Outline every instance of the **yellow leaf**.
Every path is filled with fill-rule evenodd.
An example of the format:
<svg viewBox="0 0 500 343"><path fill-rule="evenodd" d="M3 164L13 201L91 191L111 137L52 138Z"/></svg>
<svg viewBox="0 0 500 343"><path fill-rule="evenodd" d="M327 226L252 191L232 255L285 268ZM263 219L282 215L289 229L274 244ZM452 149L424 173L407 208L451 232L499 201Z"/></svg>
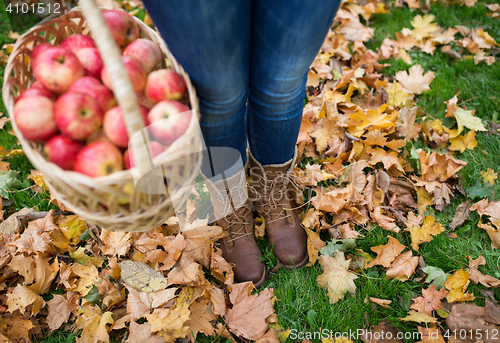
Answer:
<svg viewBox="0 0 500 343"><path fill-rule="evenodd" d="M70 252L70 257L75 260L79 263L83 265L88 265L88 263L92 263L94 265L99 268L101 268L104 261L104 259L102 259L92 256L87 255L85 252L85 248L84 247L80 247L74 252Z"/></svg>
<svg viewBox="0 0 500 343"><path fill-rule="evenodd" d="M416 40L421 40L428 37L433 36L431 35L439 30L439 28L437 24L433 22L435 17L436 16L426 14L423 16L419 15L415 16L411 23L414 28L411 32Z"/></svg>
<svg viewBox="0 0 500 343"><path fill-rule="evenodd" d="M77 316L76 323L77 328L83 330L80 338L76 338L76 343L86 343L109 342L109 333L110 329L109 325L114 323L113 314L112 312L108 312L102 313L98 307L89 302L87 302L81 306L79 310L79 315Z"/></svg>
<svg viewBox="0 0 500 343"><path fill-rule="evenodd" d="M382 245L371 247L371 250L377 253L378 256L368 264L368 269L376 265L381 265L385 267L389 267L396 258L406 247L399 242L398 240L391 236L388 236L388 242L386 245Z"/></svg>
<svg viewBox="0 0 500 343"><path fill-rule="evenodd" d="M389 84L387 88L388 99L387 104L388 105L393 107L396 106L404 106L410 99L411 101L412 96L411 94L404 91L402 85L395 81L394 82Z"/></svg>
<svg viewBox="0 0 500 343"><path fill-rule="evenodd" d="M406 281L414 272L418 264L418 256L412 256L412 251L408 251L403 253L396 258L391 264L389 268L386 272L387 278L391 279L394 278L399 279L402 281Z"/></svg>
<svg viewBox="0 0 500 343"><path fill-rule="evenodd" d="M468 286L470 282L469 277L469 272L461 269L456 272L447 278L445 283L445 287L450 291L446 298L448 302L465 301L470 301L475 299L474 295L466 292Z"/></svg>
<svg viewBox="0 0 500 343"><path fill-rule="evenodd" d="M77 245L80 241L80 236L84 233L87 228L85 221L80 217L76 215L71 215L67 216L60 216L56 217L55 224L59 226L60 230L66 238L71 243Z"/></svg>
<svg viewBox="0 0 500 343"><path fill-rule="evenodd" d="M317 277L318 284L328 290L328 295L331 304L335 303L344 297L345 293L348 292L353 296L355 293L356 287L353 280L359 278L348 270L350 260L345 260L343 252L337 250L334 257L327 255L323 255L319 257L319 262L323 269L323 273Z"/></svg>
<svg viewBox="0 0 500 343"><path fill-rule="evenodd" d="M492 185L494 185L497 178L497 173L495 173L493 169L489 168L485 171L481 171L481 174L485 183L489 183Z"/></svg>
<svg viewBox="0 0 500 343"><path fill-rule="evenodd" d="M314 265L316 261L318 258L318 254L321 249L326 245L324 241L319 237L318 233L317 233L306 227L303 228L306 230L307 236L307 249L309 257L309 261L307 265L310 266Z"/></svg>
<svg viewBox="0 0 500 343"><path fill-rule="evenodd" d="M431 323L437 323L437 319L436 318L431 316L424 313L420 313L413 310L410 310L408 316L404 318L401 318L401 320L406 321L418 322Z"/></svg>
<svg viewBox="0 0 500 343"><path fill-rule="evenodd" d="M424 219L424 223L422 227L414 226L410 228L412 243L412 249L419 251L419 245L425 242L430 242L434 236L439 234L444 231L444 227L440 223L435 221L434 215L431 215Z"/></svg>
<svg viewBox="0 0 500 343"><path fill-rule="evenodd" d="M417 94L421 94L423 91L430 90L429 86L435 77L434 72L430 71L424 74L424 69L418 64L411 67L408 72L404 71L400 71L396 73L395 78L402 86L404 91L408 93Z"/></svg>
<svg viewBox="0 0 500 343"><path fill-rule="evenodd" d="M358 111L350 115L350 121L356 124L348 128L348 132L352 135L358 137L364 134L365 130L383 129L396 126L394 122L397 117L397 111L391 115L383 113L389 105L385 104L375 110L367 110L365 114L363 111Z"/></svg>
<svg viewBox="0 0 500 343"><path fill-rule="evenodd" d="M41 296L28 287L18 284L10 294L7 294L7 298L6 303L8 307L8 312L13 312L18 309L22 314L24 314L28 306L32 305L31 310L31 316L37 315L41 309L45 306L45 302Z"/></svg>
<svg viewBox="0 0 500 343"><path fill-rule="evenodd" d="M311 203L316 209L321 210L328 212L336 213L349 204L353 194L353 186L354 185L350 184L344 188L339 189L335 189L329 192L323 193L323 189L320 189L318 194L311 199Z"/></svg>

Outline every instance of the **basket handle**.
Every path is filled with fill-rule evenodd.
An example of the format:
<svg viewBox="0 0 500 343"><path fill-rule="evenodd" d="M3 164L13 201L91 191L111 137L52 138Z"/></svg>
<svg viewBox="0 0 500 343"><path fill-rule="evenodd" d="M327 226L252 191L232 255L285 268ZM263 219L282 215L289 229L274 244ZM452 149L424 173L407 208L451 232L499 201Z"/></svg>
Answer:
<svg viewBox="0 0 500 343"><path fill-rule="evenodd" d="M139 110L137 97L121 59L121 52L118 47L113 36L102 15L101 10L95 3L94 0L80 0L79 5L82 6L84 16L90 28L104 64L109 74L113 87L115 97L122 112L127 131L130 139L136 133L141 131L143 140L137 139L131 139L131 147L135 162L140 174L144 174L151 169L150 153L144 128L145 124Z"/></svg>

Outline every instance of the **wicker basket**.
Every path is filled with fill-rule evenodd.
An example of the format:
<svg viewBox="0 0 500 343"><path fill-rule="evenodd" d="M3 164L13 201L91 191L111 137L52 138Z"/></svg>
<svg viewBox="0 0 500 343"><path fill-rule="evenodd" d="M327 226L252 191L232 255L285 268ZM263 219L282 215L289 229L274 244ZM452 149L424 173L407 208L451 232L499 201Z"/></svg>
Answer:
<svg viewBox="0 0 500 343"><path fill-rule="evenodd" d="M61 17L34 27L19 38L11 54L5 70L3 91L3 100L10 116L13 127L26 155L31 162L43 175L45 181L51 192L63 205L89 222L108 230L127 231L145 231L159 226L174 213L174 204L181 204L188 198L193 183L200 170L202 141L199 131L198 118L199 108L195 91L186 73L171 54L165 43L157 33L135 17L144 38L154 41L160 48L163 54L174 70L184 77L187 85L190 105L193 113L189 129L164 152L153 161L161 159L162 163L168 162L168 168L163 168L163 174L168 186L167 194L147 194L139 192L134 186L132 170L120 171L104 177L92 178L76 172L63 170L43 157L41 152L44 145L25 140L15 122L13 109L15 101L21 92L29 87L34 80L28 57L35 45L48 41L56 46L69 35L80 33L91 35L89 26L113 83L115 96L124 116L129 135L142 129L144 124L138 109L137 100L122 64L119 50L100 13L100 9L90 0L80 0L83 7L76 7ZM137 145L132 147L135 159L141 175L146 172L150 161Z"/></svg>

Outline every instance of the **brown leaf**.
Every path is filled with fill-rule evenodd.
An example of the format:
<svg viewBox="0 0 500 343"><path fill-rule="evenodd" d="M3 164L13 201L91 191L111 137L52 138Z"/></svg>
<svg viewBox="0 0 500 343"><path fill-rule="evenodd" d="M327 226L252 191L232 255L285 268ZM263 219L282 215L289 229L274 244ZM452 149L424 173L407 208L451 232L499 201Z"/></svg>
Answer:
<svg viewBox="0 0 500 343"><path fill-rule="evenodd" d="M252 340L257 340L263 337L267 330L268 326L265 319L274 313L273 303L274 301L274 290L266 288L259 293L251 295L253 288L252 282L246 282L233 285L230 295L230 300L233 305L233 307L227 311L227 318L226 322L230 331L237 336Z"/></svg>
<svg viewBox="0 0 500 343"><path fill-rule="evenodd" d="M8 318L4 318L0 317L0 342L4 343L27 343L31 342L29 337L30 335L30 330L35 327L29 319L25 319L21 317ZM3 341L1 339L5 337L7 340Z"/></svg>
<svg viewBox="0 0 500 343"><path fill-rule="evenodd" d="M418 330L421 335L422 339L423 340L417 343L446 343L439 329L436 324L432 324L428 327L422 328L424 327L417 326Z"/></svg>
<svg viewBox="0 0 500 343"><path fill-rule="evenodd" d="M163 276L160 272L155 270L142 262L138 262L127 260L125 260L119 263L121 271L121 278L125 283L131 287L143 292L155 292L164 289L168 286L168 279Z"/></svg>
<svg viewBox="0 0 500 343"><path fill-rule="evenodd" d="M139 342L156 343L166 343L165 339L159 335L151 333L151 324L147 322L143 324L138 324L134 321L131 321L129 328L129 334L127 339L124 343L135 343Z"/></svg>
<svg viewBox="0 0 500 343"><path fill-rule="evenodd" d="M51 210L46 217L29 222L28 226L19 239L12 244L17 247L17 252L20 253L37 254L47 252L52 249L51 243L52 239L50 235L53 230L59 230L58 226L54 224L53 210Z"/></svg>
<svg viewBox="0 0 500 343"><path fill-rule="evenodd" d="M18 284L11 293L7 294L7 298L6 303L8 306L8 312L13 312L18 309L23 315L27 309L27 307L31 306L31 315L34 316L44 307L45 303L42 297L28 287Z"/></svg>
<svg viewBox="0 0 500 343"><path fill-rule="evenodd" d="M151 325L151 333L157 332L168 342L174 342L176 338L185 338L190 331L189 325L188 327L187 322L189 320L190 310L182 306L174 309L157 309L151 314L146 315L147 320Z"/></svg>
<svg viewBox="0 0 500 343"><path fill-rule="evenodd" d="M101 249L104 254L112 256L122 256L126 255L130 248L132 243L132 238L134 234L130 232L113 231L102 229L100 236L101 241L105 244Z"/></svg>
<svg viewBox="0 0 500 343"><path fill-rule="evenodd" d="M318 255L319 251L327 244L319 237L318 233L307 228L304 228L307 234L307 248L309 259L309 261L307 265L310 266L314 265L318 258Z"/></svg>
<svg viewBox="0 0 500 343"><path fill-rule="evenodd" d="M389 306L392 302L392 300L381 299L372 297L369 297L369 300L383 307L390 309L390 306Z"/></svg>
<svg viewBox="0 0 500 343"><path fill-rule="evenodd" d="M311 198L311 203L316 209L334 213L338 213L341 209L345 207L349 204L353 194L353 185L349 183L345 188L337 189L332 190L325 193L322 188L319 190L317 195Z"/></svg>
<svg viewBox="0 0 500 343"><path fill-rule="evenodd" d="M486 260L482 255L477 258L479 259L474 260L468 255L469 261L469 279L476 284L480 283L486 287L496 287L500 285L500 280L497 279L489 275L484 275L477 269L481 265L486 265Z"/></svg>
<svg viewBox="0 0 500 343"><path fill-rule="evenodd" d="M195 262L191 262L189 265L182 267L178 267L171 270L167 275L168 281L169 286L174 284L179 285L192 285L194 286L205 285L209 282L205 278L202 270L202 266Z"/></svg>
<svg viewBox="0 0 500 343"><path fill-rule="evenodd" d="M381 320L373 329L369 331L367 330L363 330L359 338L366 343L397 343L404 342L400 339L396 337L398 337L399 330L390 324Z"/></svg>
<svg viewBox="0 0 500 343"><path fill-rule="evenodd" d="M78 294L71 292L67 292L66 295L54 294L52 299L47 302L48 306L48 315L46 319L46 323L48 324L50 330L54 330L58 329L61 325L69 320L71 313L77 314L75 313L79 305L79 298Z"/></svg>
<svg viewBox="0 0 500 343"><path fill-rule="evenodd" d="M491 343L498 342L498 337L494 337L490 333L487 337L485 333L499 332L500 327L490 322L485 321L485 317L487 317L487 309L484 307L480 307L472 303L465 304L455 304L451 309L451 314L446 317L446 323L449 327L450 331L456 330L456 332L464 332L462 338L470 340L470 342L476 342L477 336L475 336L475 332L483 332L482 341L485 343ZM458 343L459 341L454 341Z"/></svg>
<svg viewBox="0 0 500 343"><path fill-rule="evenodd" d="M389 241L386 245L380 245L375 247L371 247L371 250L377 253L378 256L368 264L368 269L376 265L381 265L385 267L390 267L391 264L396 258L406 247L398 242L399 241L391 236L387 236Z"/></svg>
<svg viewBox="0 0 500 343"><path fill-rule="evenodd" d="M441 299L445 298L449 292L443 288L439 291L437 291L435 285L434 285L427 289L422 291L423 296L411 300L416 302L409 307L421 313L426 313L424 314L432 315L432 311L443 308L442 304Z"/></svg>
<svg viewBox="0 0 500 343"><path fill-rule="evenodd" d="M500 249L500 232L499 230L494 228L489 224L484 224L480 221L479 220L478 226L481 228L485 229L489 236L491 240L491 248L494 249Z"/></svg>
<svg viewBox="0 0 500 343"><path fill-rule="evenodd" d="M129 292L127 300L127 311L130 315L130 319L134 321L145 316L150 313L150 311L162 306L172 299L176 297L175 293L178 288L170 288L149 293L138 291L129 285L125 285Z"/></svg>
<svg viewBox="0 0 500 343"><path fill-rule="evenodd" d="M374 211L370 214L372 219L379 225L384 229L388 231L394 232L396 233L400 231L399 227L395 224L395 219L392 218L388 216L382 214L380 205L374 208Z"/></svg>
<svg viewBox="0 0 500 343"><path fill-rule="evenodd" d="M449 226L450 230L455 230L458 226L462 225L468 218L469 214L469 209L471 204L471 200L468 200L458 206L455 212L455 214Z"/></svg>
<svg viewBox="0 0 500 343"><path fill-rule="evenodd" d="M218 226L201 226L196 228L183 231L182 234L186 240L186 246L180 260L180 265L186 265L193 261L199 263L206 268L209 268L212 248L212 244L216 242L227 234Z"/></svg>
<svg viewBox="0 0 500 343"><path fill-rule="evenodd" d="M389 268L386 272L387 278L391 279L392 278L396 278L402 281L406 281L414 272L418 264L418 256L412 256L412 251L407 252L403 253L396 258L392 263Z"/></svg>
<svg viewBox="0 0 500 343"><path fill-rule="evenodd" d="M214 328L210 322L216 320L218 316L208 311L208 302L204 301L201 302L193 303L190 308L191 313L189 318L188 324L191 330L188 336L191 342L195 342L198 333L203 333L210 336L215 334Z"/></svg>

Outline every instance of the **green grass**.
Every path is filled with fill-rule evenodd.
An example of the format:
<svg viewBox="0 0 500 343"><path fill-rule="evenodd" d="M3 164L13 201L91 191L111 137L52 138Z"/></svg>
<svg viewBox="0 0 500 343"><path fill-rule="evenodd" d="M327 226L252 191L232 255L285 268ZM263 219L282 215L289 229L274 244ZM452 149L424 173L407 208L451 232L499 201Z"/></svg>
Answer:
<svg viewBox="0 0 500 343"><path fill-rule="evenodd" d="M262 286L274 288L277 299L275 306L280 325L285 329L314 332L324 329L335 332L364 329L383 320L404 332L416 332L416 325L399 320L407 315L412 298L421 296L422 285L413 278L405 282L387 279L383 268L378 266L362 271L355 283L357 288L354 296L347 295L335 304L330 304L326 291L317 285L316 278L323 272L317 263L314 267L295 270L280 269ZM418 105L430 113L442 103L460 92L459 98L470 109L476 109L476 114L485 124L488 119L498 122L500 103L500 65L497 60L491 67L483 62L476 66L471 59L453 60L437 49L433 56L416 50L409 52L414 64L419 64L427 71L434 71L436 76L431 86L432 90L418 97ZM481 272L500 278L500 271L496 265L500 252L490 249L490 240L485 231L477 227L480 216L473 212L467 221L455 231L458 238L448 238L448 230L437 236L429 243L421 244L419 252L427 265L441 268L446 272L454 272L468 265L467 255L476 258L483 254L487 262L486 266L479 268ZM487 133L478 133L476 138L479 144L473 151L455 154L456 158L467 161L468 165L459 173L465 189L482 180L480 172L490 168L499 174L500 138L494 135L490 137ZM445 28L459 24L471 27L481 26L489 32L491 36L500 42L500 20L488 18L488 9L482 4L469 8L453 4L449 6L435 4L429 13L434 14L439 25ZM379 14L370 19L370 26L375 28L375 38L366 45L375 50L386 37L394 39L395 33L406 27L411 29L410 22L415 15L423 13L404 8L391 8L391 14ZM10 198L13 204L6 212L17 210L25 206L38 208L44 210L49 208L46 194L35 194L30 190L12 194ZM370 232L359 228L364 237L357 240L357 247L375 257L370 247L387 243L388 233L375 226ZM458 205L468 199L458 194L445 211L436 214L436 218L447 228ZM20 178L25 179L32 167L24 156L17 156L9 160L12 169L21 171ZM74 342L74 334L59 330L39 342L48 343L65 343ZM0 134L0 145L8 149L17 148L16 139L7 133L11 128L9 123ZM275 268L276 262L268 242L263 240L259 241L268 269ZM13 41L5 36L9 31L5 14L0 10L0 46ZM407 70L410 66L400 60L390 60L391 66L382 71L389 77L400 70ZM368 296L392 300L391 309L386 309L367 301ZM484 299L479 291L485 288L471 284L468 291L477 294L477 304L484 305ZM411 243L408 233L392 234L407 247ZM199 335L199 342L225 342L225 339ZM495 201L499 199L500 182L493 185ZM0 111L6 115L5 108L0 100ZM493 288L496 297L500 300L500 291ZM0 74L5 70L0 65Z"/></svg>

